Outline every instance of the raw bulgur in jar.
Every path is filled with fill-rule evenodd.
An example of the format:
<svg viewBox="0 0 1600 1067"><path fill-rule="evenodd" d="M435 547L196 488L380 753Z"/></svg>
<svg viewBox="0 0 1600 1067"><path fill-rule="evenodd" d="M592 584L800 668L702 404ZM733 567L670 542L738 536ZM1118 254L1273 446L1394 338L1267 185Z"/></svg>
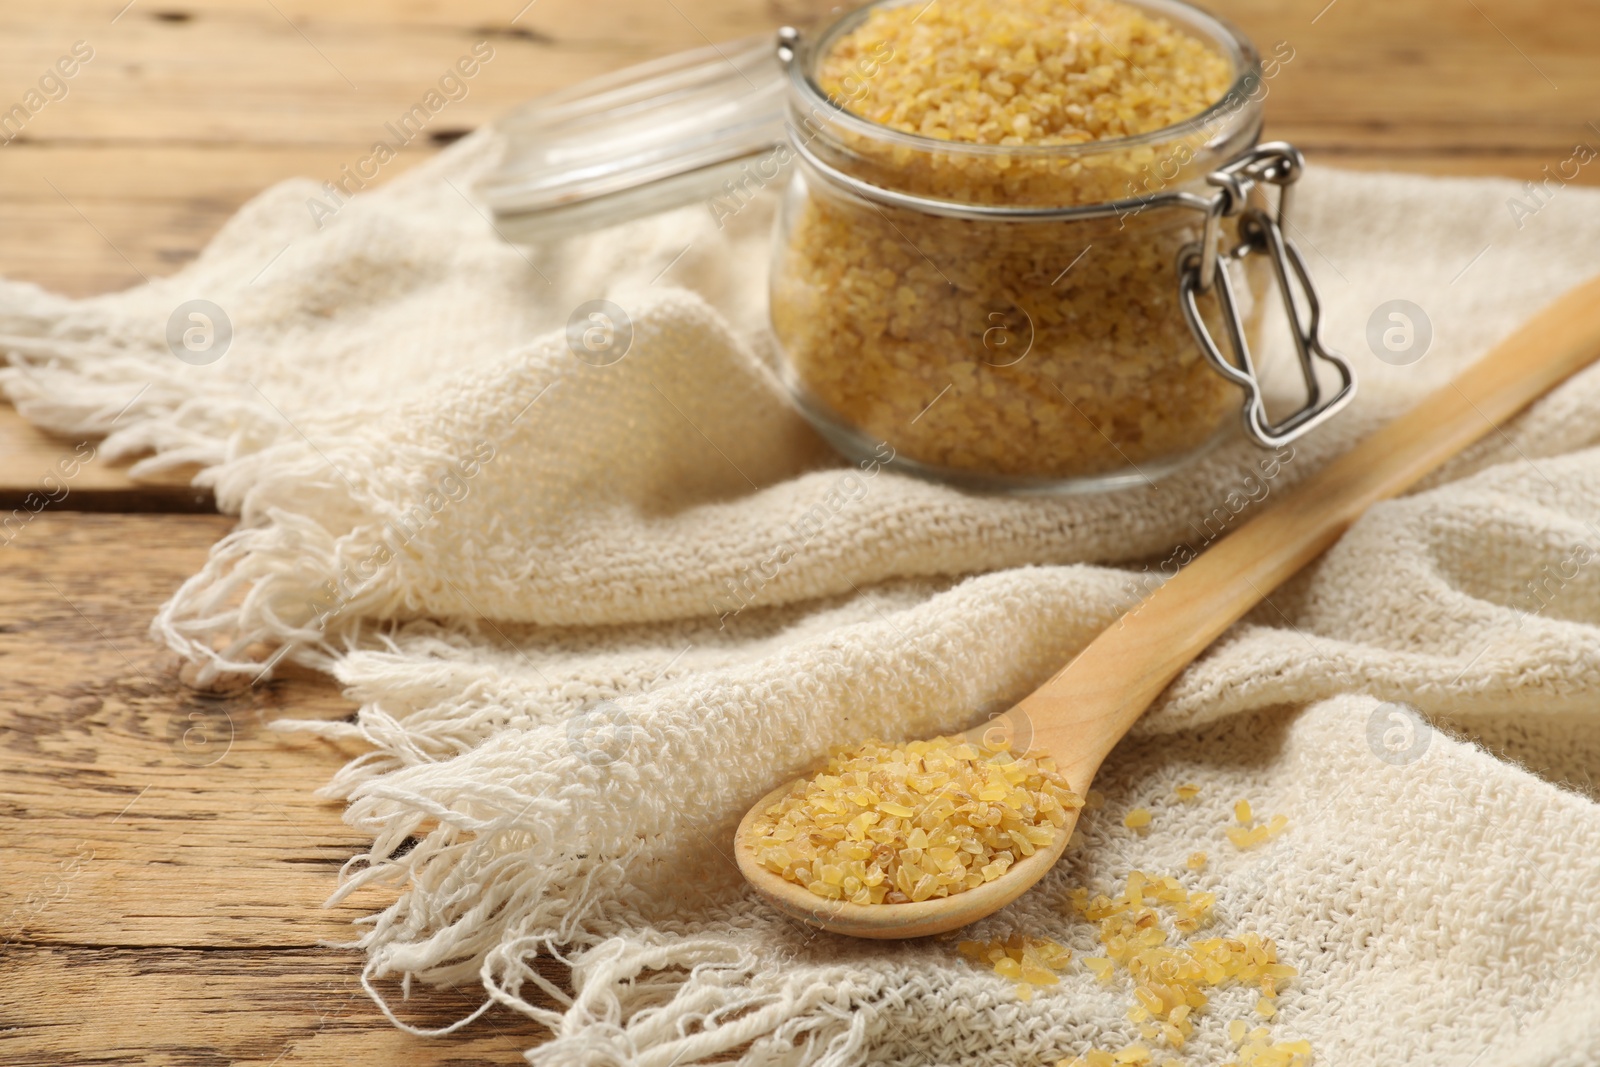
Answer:
<svg viewBox="0 0 1600 1067"><path fill-rule="evenodd" d="M785 197L772 276L772 320L796 402L837 448L858 458L890 446L901 469L982 487L1091 489L1142 483L1180 466L1219 439L1239 413L1242 392L1205 358L1179 304L1178 257L1203 238L1203 212L1152 208L1152 197L1206 186L1206 176L1255 145L1261 126L1260 62L1250 44L1221 22L1176 0L884 0L847 15L814 41L796 42L791 57L790 123L800 163ZM1260 258L1226 261L1244 331L1253 331L1266 276ZM1225 336L1217 304L1198 305L1213 337ZM1213 239L1235 240L1234 219L1224 219ZM1092 206L1100 213L1064 217L1060 209Z"/></svg>

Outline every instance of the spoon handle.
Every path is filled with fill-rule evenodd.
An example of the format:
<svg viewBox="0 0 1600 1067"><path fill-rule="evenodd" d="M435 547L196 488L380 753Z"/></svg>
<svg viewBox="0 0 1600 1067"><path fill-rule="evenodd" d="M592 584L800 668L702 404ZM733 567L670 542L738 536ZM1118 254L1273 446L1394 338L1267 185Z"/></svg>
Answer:
<svg viewBox="0 0 1600 1067"><path fill-rule="evenodd" d="M1372 503L1396 496L1566 378L1600 357L1600 278L1595 278L1563 295L1455 379L1272 502L1254 518L1216 543L1087 646L1067 667L1016 706L1032 734L1032 745L1056 755L1062 772L1075 789L1085 790L1108 752L1171 681L1217 637L1280 584L1327 549Z"/></svg>

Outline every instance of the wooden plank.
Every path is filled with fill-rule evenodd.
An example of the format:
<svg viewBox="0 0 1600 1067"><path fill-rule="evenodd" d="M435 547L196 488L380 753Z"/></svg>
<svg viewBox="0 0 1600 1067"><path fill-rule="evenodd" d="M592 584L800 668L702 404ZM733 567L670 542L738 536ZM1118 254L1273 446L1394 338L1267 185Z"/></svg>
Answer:
<svg viewBox="0 0 1600 1067"><path fill-rule="evenodd" d="M175 656L150 642L147 621L168 593L195 569L231 523L217 516L101 516L43 513L10 545L0 589L0 767L0 942L6 954L8 982L0 984L0 1062L217 1062L271 1062L287 1049L310 1059L339 1063L382 1054L428 1064L456 1059L511 1063L542 1031L519 1015L499 1012L456 1040L426 1044L391 1028L357 986L361 956L318 945L353 940L351 921L386 901L377 895L330 910L320 906L363 839L340 821L340 806L312 795L353 751L264 731L279 716L340 718L354 710L327 679L300 672L233 695L198 694L178 681ZM481 1000L473 989L452 993L423 991L401 1014L419 1026L440 1026L471 1011Z"/></svg>
<svg viewBox="0 0 1600 1067"><path fill-rule="evenodd" d="M8 936L36 943L139 946L313 945L320 938L345 936L359 906L326 913L321 907L337 868L362 842L339 818L340 807L311 796L350 755L330 745L268 734L264 726L279 716L344 718L354 710L327 679L300 673L224 696L196 692L179 681L176 657L148 635L149 620L176 586L201 566L210 546L232 527L220 516L107 516L44 512L7 546L5 577L0 586L0 764L0 838L0 914ZM56 892L64 859L91 855Z"/></svg>
<svg viewBox="0 0 1600 1067"><path fill-rule="evenodd" d="M94 441L46 433L29 424L10 406L0 405L0 467L9 475L0 482L0 549L23 536L37 515L45 511L110 511L211 512L215 510L210 490L192 488L193 468L164 472L136 484L127 473L131 460L105 460Z"/></svg>
<svg viewBox="0 0 1600 1067"><path fill-rule="evenodd" d="M76 40L88 40L96 56L73 78L67 98L44 107L25 127L25 141L214 142L347 145L360 150L392 119L410 107L474 42L486 41L496 55L470 82L466 98L449 104L433 121L468 129L536 93L649 56L771 29L782 20L778 8L742 0L610 0L602 14L578 0L540 0L511 23L517 4L475 2L458 11L424 5L397 19L378 3L343 0L268 5L229 0L177 5L185 19L162 18L174 12L138 4L113 26L106 21L120 0L54 6L46 15L23 8L0 20L0 32L28 43L0 59L0 84L27 87ZM1600 71L1590 47L1600 19L1594 5L1484 0L1478 5L1337 0L1317 17L1317 5L1265 0L1229 0L1213 5L1265 48L1286 40L1297 54L1273 85L1275 110L1298 125L1347 130L1353 135L1398 133L1402 144L1463 147L1475 143L1554 148L1587 128L1586 105L1600 94Z"/></svg>
<svg viewBox="0 0 1600 1067"><path fill-rule="evenodd" d="M464 1031L443 1038L421 1039L391 1026L358 985L359 959L354 953L288 947L271 951L11 947L6 950L6 982L0 984L0 1064L153 1064L202 1067L231 1065L404 1063L410 1065L519 1064L523 1050L540 1042L545 1032L527 1017L497 1007ZM385 989L398 1016L418 1028L441 1028L473 1012L481 1000L473 990L443 991L419 987L403 1002L396 987Z"/></svg>
<svg viewBox="0 0 1600 1067"><path fill-rule="evenodd" d="M757 5L734 0L700 0L694 3L630 2L597 18L593 7L568 0L542 0L512 24L519 4L477 2L460 10L434 7L393 19L388 5L348 1L258 3L224 0L155 7L139 2L113 25L109 18L126 0L53 6L47 14L14 7L0 22L0 33L29 43L0 59L0 85L28 87L79 40L93 56L71 77L67 96L40 109L21 131L26 141L83 140L345 145L363 149L439 82L464 55L485 60L464 83L464 98L451 100L429 123L469 129L534 94L655 55L774 28L779 20Z"/></svg>
<svg viewBox="0 0 1600 1067"><path fill-rule="evenodd" d="M351 158L348 151L335 147L224 145L95 145L51 143L0 148L6 163L0 170L0 224L11 239L0 245L0 275L41 285L50 290L80 297L122 290L151 278L167 275L191 260L238 207L267 187L292 177L332 178ZM428 150L405 151L389 167L396 175L432 153Z"/></svg>

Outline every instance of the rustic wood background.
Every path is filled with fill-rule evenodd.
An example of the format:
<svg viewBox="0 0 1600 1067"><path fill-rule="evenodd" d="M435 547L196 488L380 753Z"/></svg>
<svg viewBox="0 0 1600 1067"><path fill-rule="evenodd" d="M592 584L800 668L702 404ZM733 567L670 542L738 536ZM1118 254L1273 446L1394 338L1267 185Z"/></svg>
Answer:
<svg viewBox="0 0 1600 1067"><path fill-rule="evenodd" d="M321 945L346 940L368 901L328 911L319 906L360 841L313 792L350 753L264 732L276 714L347 716L353 709L325 679L292 675L237 696L206 696L182 686L172 657L147 639L149 617L231 524L181 477L137 486L118 468L95 461L72 482L69 496L22 526L0 551L0 1064L515 1062L538 1028L501 1011L454 1037L425 1041L395 1030L358 989L359 955ZM0 274L78 296L125 288L184 264L246 198L288 176L334 177L474 42L490 41L497 56L419 142L386 169L390 175L537 92L671 51L772 28L828 6L809 0L136 0L63 0L0 7L0 109L8 109L78 40L95 56L0 154ZM1265 46L1288 40L1297 56L1271 84L1269 135L1294 139L1313 160L1345 166L1533 178L1600 133L1600 4L1527 0L1213 0L1212 5ZM10 511L77 442L40 435L0 406L0 510ZM418 1025L439 1026L476 1006L471 989L416 996L400 1013ZM1578 180L1600 183L1600 168L1588 167Z"/></svg>

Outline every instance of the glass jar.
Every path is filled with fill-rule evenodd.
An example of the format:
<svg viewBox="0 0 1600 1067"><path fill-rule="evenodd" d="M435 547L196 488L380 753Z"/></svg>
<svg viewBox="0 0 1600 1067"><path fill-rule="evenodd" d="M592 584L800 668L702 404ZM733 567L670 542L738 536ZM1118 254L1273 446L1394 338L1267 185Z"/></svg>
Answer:
<svg viewBox="0 0 1600 1067"><path fill-rule="evenodd" d="M1290 187L1303 165L1292 145L1257 145L1262 123L1261 63L1253 46L1229 25L1178 0L1127 0L1211 45L1231 63L1235 81L1223 99L1190 120L1142 135L1070 145L1000 145L954 142L907 133L860 118L821 89L817 64L876 8L926 0L881 0L842 17L813 41L783 30L778 53L788 72L788 126L796 167L783 201L771 275L771 315L788 385L800 409L837 449L855 460L883 459L908 472L986 489L1083 491L1146 483L1193 460L1230 433L1243 390L1244 433L1265 447L1277 447L1332 415L1354 394L1351 370L1318 341L1318 308L1303 261L1282 232ZM1307 394L1304 406L1275 422L1268 415L1253 357L1264 301L1274 281L1286 304ZM1338 387L1324 391L1317 364L1328 365ZM1274 211L1264 187L1278 188Z"/></svg>

